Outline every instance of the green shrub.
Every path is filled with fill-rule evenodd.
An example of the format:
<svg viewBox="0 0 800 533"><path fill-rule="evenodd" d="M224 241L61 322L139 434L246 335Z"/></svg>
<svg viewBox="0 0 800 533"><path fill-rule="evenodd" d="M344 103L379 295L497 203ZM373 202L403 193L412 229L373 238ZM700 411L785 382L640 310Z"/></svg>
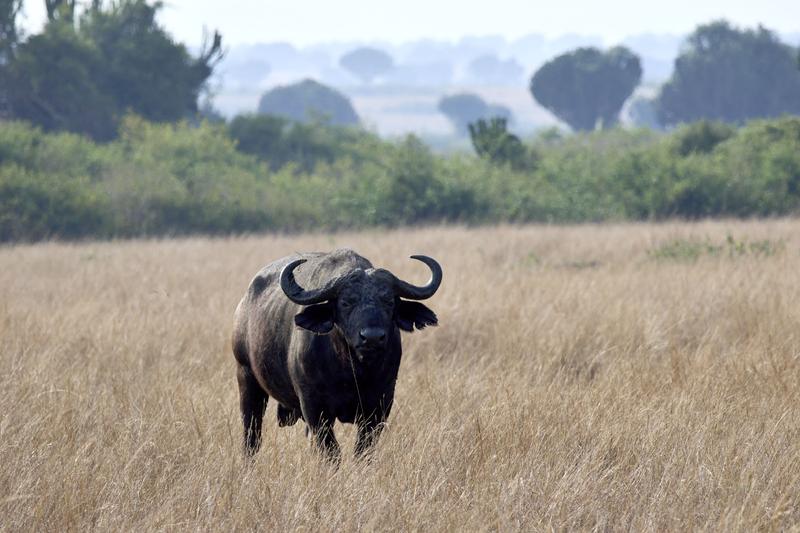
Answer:
<svg viewBox="0 0 800 533"><path fill-rule="evenodd" d="M46 133L22 123L8 122L0 124L0 241L200 233L222 234L271 230L331 229L447 222L473 224L507 222L572 222L714 217L786 216L800 212L800 117L754 122L733 131L700 124L665 135L643 130L616 129L564 136L547 133L519 145L535 157L535 165L516 165L501 158L462 153L439 156L413 135L391 142L357 129L287 123L267 117L241 117L229 125L204 123L153 124L132 116L124 118L116 141L100 145L76 134ZM655 256L691 256L711 253L708 244L672 244Z"/></svg>
<svg viewBox="0 0 800 533"><path fill-rule="evenodd" d="M704 120L694 123L685 125L676 132L673 136L671 144L675 153L681 156L686 156L695 153L710 153L717 145L733 136L736 132L735 127L719 122L715 122Z"/></svg>
<svg viewBox="0 0 800 533"><path fill-rule="evenodd" d="M58 176L30 172L14 164L0 165L0 241L31 241L52 238L74 239L87 236L102 237L109 235L108 212L103 202L87 185L87 180L82 179L74 180L62 179Z"/></svg>
<svg viewBox="0 0 800 533"><path fill-rule="evenodd" d="M653 259L661 261L665 260L694 262L703 256L736 258L744 256L769 257L785 251L785 241L775 241L767 239L754 241L749 241L745 239L737 240L732 235L728 235L723 243L715 244L708 240L685 239L681 238L671 240L648 251L648 256Z"/></svg>

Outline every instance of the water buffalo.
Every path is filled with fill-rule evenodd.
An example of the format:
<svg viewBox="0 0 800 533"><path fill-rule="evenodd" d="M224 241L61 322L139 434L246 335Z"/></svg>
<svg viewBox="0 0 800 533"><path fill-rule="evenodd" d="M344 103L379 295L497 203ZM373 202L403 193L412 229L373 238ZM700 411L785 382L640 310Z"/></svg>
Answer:
<svg viewBox="0 0 800 533"><path fill-rule="evenodd" d="M288 426L303 418L317 445L330 459L338 460L340 452L333 430L335 420L359 425L355 454L362 455L374 442L391 410L401 356L400 330L408 332L438 323L435 313L416 300L431 298L442 281L442 269L434 259L421 255L410 256L428 265L433 275L425 286L415 286L398 278L387 270L374 268L368 260L351 250L344 249L328 253L305 253L283 258L264 267L254 278L236 310L232 342L237 368L245 452L252 455L259 449L263 416L269 396L277 401L278 426Z"/></svg>

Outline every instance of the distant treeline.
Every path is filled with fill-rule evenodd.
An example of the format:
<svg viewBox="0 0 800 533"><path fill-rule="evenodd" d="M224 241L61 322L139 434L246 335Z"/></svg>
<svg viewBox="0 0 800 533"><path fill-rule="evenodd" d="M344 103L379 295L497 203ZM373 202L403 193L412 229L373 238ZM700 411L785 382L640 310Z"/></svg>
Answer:
<svg viewBox="0 0 800 533"><path fill-rule="evenodd" d="M6 122L0 129L0 241L32 241L49 238L98 238L198 233L217 234L280 230L334 229L448 222L475 224L506 222L573 222L726 216L735 217L786 215L800 212L800 118L793 117L751 122L741 128L700 121L664 135L647 130L614 129L563 136L552 129L523 144L496 123L472 130L479 154L436 155L414 135L390 143L362 130L293 123L266 116L242 117L230 124L156 124L131 116L124 118L117 139L103 144L73 133L48 133L23 122Z"/></svg>

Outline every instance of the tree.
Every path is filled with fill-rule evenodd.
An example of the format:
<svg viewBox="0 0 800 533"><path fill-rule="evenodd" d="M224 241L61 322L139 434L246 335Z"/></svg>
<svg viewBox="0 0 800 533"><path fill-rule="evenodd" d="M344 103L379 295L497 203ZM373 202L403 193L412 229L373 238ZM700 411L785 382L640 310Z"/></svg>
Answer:
<svg viewBox="0 0 800 533"><path fill-rule="evenodd" d="M0 0L0 66L5 65L10 59L11 53L19 38L19 33L16 19L22 7L22 0Z"/></svg>
<svg viewBox="0 0 800 533"><path fill-rule="evenodd" d="M340 65L361 79L365 83L369 84L376 78L390 71L395 66L392 57L385 52L378 49L367 47L362 47L351 51L340 58Z"/></svg>
<svg viewBox="0 0 800 533"><path fill-rule="evenodd" d="M8 83L6 89L12 118L26 120L48 131L69 131L86 134L96 139L108 140L116 134L117 112L111 92L104 89L100 81L104 78L102 55L87 39L77 33L70 23L59 21L48 23L43 33L34 36L19 46L7 72Z"/></svg>
<svg viewBox="0 0 800 533"><path fill-rule="evenodd" d="M107 140L115 137L120 118L130 111L152 121L173 121L196 114L198 97L221 55L221 37L217 33L204 47L199 57L192 57L184 46L175 42L155 21L161 3L149 5L143 0L125 0L111 3L109 9L101 9L100 2L94 2L75 25L73 19L74 2L51 0L47 5L51 19L41 33L20 44L8 65L4 77L11 115L15 118L27 120L48 130L66 130L86 134L98 140Z"/></svg>
<svg viewBox="0 0 800 533"><path fill-rule="evenodd" d="M676 60L672 77L662 88L657 102L659 118L664 125L671 125L703 119L716 120L739 124L756 117L775 117L785 113L800 114L800 77L795 60L796 50L780 42L776 35L763 27L753 30L740 30L721 20L697 28L688 38L682 52Z"/></svg>
<svg viewBox="0 0 800 533"><path fill-rule="evenodd" d="M642 70L638 56L626 48L619 46L604 52L596 48L580 48L557 57L543 65L531 78L530 90L535 100L574 130L592 130L598 127L607 128L616 124L623 104L641 80Z"/></svg>
<svg viewBox="0 0 800 533"><path fill-rule="evenodd" d="M528 152L518 137L507 130L507 121L503 118L493 118L488 121L480 118L475 124L469 124L469 131L471 140L476 153L480 157L499 164L508 164L516 170L528 170L535 167L536 159L533 154Z"/></svg>
<svg viewBox="0 0 800 533"><path fill-rule="evenodd" d="M480 96L469 93L462 93L446 96L440 99L438 106L439 111L445 115L455 127L459 134L467 134L469 124L480 119L486 119L496 117L508 120L512 117L509 109L501 105L491 105L486 103Z"/></svg>
<svg viewBox="0 0 800 533"><path fill-rule="evenodd" d="M74 21L76 0L45 0L45 4L48 18L48 21L52 22L58 20L62 20L72 22Z"/></svg>
<svg viewBox="0 0 800 533"><path fill-rule="evenodd" d="M266 92L261 98L258 109L259 113L278 116L299 122L326 121L333 125L355 125L359 124L359 119L347 97L333 89L310 79L286 86L280 86Z"/></svg>
<svg viewBox="0 0 800 533"><path fill-rule="evenodd" d="M11 61L15 49L19 40L19 30L17 26L17 17L22 7L22 0L0 0L0 118L8 118L9 113L7 85L9 79L7 65Z"/></svg>
<svg viewBox="0 0 800 533"><path fill-rule="evenodd" d="M102 61L104 68L104 87L115 96L117 107L121 110L129 109L149 120L163 122L178 120L197 112L198 99L207 79L211 76L214 67L222 57L221 36L217 33L207 39L198 57L192 57L184 45L175 43L155 19L161 4L149 5L141 0L134 0L111 5L110 9L91 12L82 22L81 31L102 54Z"/></svg>

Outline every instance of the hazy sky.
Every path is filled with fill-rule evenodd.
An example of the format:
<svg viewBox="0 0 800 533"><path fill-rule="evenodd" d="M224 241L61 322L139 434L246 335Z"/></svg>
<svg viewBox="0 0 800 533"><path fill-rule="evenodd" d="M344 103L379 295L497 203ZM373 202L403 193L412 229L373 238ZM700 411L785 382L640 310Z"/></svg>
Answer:
<svg viewBox="0 0 800 533"><path fill-rule="evenodd" d="M571 33L601 36L609 45L628 35L643 33L689 33L697 24L723 17L741 26L754 26L759 23L782 33L800 32L800 0L672 0L653 2L638 0L611 0L597 1L553 0L546 2L514 0L495 0L480 2L466 2L462 0L397 0L390 2L359 0L267 0L166 0L160 20L179 41L192 45L200 43L203 27L220 30L228 46L247 43L283 41L298 45L329 41L389 41L397 43L422 38L456 40L463 36L501 35L512 39L532 32L552 36ZM27 17L23 25L34 32L44 21L44 0L26 0Z"/></svg>

